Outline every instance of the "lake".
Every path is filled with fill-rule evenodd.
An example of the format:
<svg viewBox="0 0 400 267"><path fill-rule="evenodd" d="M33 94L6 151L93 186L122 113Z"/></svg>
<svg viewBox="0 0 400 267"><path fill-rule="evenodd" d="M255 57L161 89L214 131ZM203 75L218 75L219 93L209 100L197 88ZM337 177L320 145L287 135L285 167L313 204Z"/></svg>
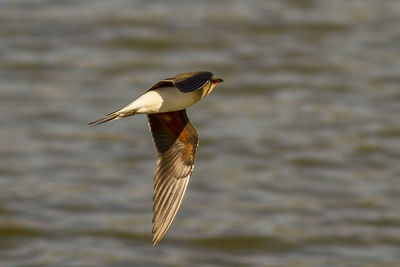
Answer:
<svg viewBox="0 0 400 267"><path fill-rule="evenodd" d="M399 266L400 260L400 2L395 0L340 1L304 0L139 1L118 0L56 1L2 0L0 7L0 266L320 266ZM225 81L201 102L188 109L188 115L199 134L200 142L196 165L181 207L170 230L156 248L151 247L153 177L157 154L143 114L95 127L88 127L88 123L125 105L140 95L153 83L177 73L208 70Z"/></svg>

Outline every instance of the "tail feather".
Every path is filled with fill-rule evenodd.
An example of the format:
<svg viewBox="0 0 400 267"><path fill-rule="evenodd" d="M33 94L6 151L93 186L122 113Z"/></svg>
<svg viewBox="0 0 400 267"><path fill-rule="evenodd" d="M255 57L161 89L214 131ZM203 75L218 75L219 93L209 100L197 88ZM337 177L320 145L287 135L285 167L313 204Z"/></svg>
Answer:
<svg viewBox="0 0 400 267"><path fill-rule="evenodd" d="M89 125L94 126L105 123L111 121L116 120L121 118L130 116L135 115L137 110L127 110L129 111L123 110L126 108L124 108L108 114L104 117L89 123Z"/></svg>
<svg viewBox="0 0 400 267"><path fill-rule="evenodd" d="M89 125L94 126L108 122L114 120L116 120L122 117L121 114L118 114L118 111L109 114L104 117L89 123Z"/></svg>

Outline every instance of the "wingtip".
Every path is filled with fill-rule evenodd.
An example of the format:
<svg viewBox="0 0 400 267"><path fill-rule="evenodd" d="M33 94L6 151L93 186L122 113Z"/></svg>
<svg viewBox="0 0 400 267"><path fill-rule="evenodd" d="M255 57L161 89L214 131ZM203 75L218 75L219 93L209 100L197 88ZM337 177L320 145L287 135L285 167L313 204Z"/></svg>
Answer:
<svg viewBox="0 0 400 267"><path fill-rule="evenodd" d="M155 248L159 243L162 239L162 236L161 238L157 238L156 234L154 232L154 235L152 241L152 247Z"/></svg>

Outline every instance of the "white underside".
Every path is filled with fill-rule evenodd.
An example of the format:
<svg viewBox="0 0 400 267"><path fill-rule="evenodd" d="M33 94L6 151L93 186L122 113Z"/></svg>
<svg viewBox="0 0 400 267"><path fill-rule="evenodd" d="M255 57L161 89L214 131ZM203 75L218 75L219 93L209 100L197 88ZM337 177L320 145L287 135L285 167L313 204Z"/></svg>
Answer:
<svg viewBox="0 0 400 267"><path fill-rule="evenodd" d="M192 105L200 100L202 96L202 90L195 91L187 93L183 93L175 87L163 87L163 88L152 90L147 92L141 96L119 111L121 113L128 113L135 109L136 113L149 114L176 111L184 109Z"/></svg>

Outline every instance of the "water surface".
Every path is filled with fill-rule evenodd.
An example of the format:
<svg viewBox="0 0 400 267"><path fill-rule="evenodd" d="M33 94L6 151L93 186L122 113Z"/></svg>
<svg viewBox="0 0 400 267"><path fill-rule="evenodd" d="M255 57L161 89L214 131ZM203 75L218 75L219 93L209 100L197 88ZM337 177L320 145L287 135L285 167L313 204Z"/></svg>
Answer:
<svg viewBox="0 0 400 267"><path fill-rule="evenodd" d="M0 1L0 264L7 266L398 266L400 261L400 100L399 1L342 1L303 0L299 1L168 1L44 1ZM169 232L156 249L151 248L152 189L156 154L144 115L88 129L87 123L126 104L146 90L154 82L177 73L209 69L226 81L203 101L189 109L188 113L200 136L200 145L195 170L182 206Z"/></svg>

